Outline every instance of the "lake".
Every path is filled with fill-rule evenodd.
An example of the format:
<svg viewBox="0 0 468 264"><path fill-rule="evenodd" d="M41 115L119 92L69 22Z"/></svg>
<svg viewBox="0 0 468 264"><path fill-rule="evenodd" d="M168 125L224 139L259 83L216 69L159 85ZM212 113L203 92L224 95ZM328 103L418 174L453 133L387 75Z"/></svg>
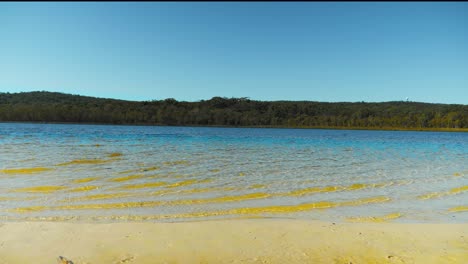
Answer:
<svg viewBox="0 0 468 264"><path fill-rule="evenodd" d="M81 221L194 221L225 218L249 218L266 217L307 219L328 221L456 222L468 222L468 133L305 129L279 129L87 125L0 123L0 219L5 221L30 220Z"/></svg>

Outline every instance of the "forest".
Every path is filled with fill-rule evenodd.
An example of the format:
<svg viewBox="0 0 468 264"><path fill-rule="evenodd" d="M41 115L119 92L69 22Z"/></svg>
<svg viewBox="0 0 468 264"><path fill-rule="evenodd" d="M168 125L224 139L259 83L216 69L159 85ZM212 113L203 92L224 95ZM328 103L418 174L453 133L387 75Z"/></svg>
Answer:
<svg viewBox="0 0 468 264"><path fill-rule="evenodd" d="M263 101L251 100L247 97L237 98L214 97L208 100L202 100L195 102L178 101L172 98L163 100L133 101L100 98L44 91L36 92L8 93L0 93L0 122L86 123L103 124L194 126L268 127L311 128L390 129L417 130L443 130L468 131L468 105L452 104L439 104L399 101L373 103L369 102L335 102L297 101Z"/></svg>

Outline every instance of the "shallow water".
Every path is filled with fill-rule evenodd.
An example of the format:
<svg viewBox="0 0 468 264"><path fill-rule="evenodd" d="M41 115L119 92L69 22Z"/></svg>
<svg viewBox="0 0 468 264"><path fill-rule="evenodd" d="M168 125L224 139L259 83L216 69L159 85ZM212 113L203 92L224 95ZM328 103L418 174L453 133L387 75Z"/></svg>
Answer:
<svg viewBox="0 0 468 264"><path fill-rule="evenodd" d="M0 220L116 221L186 221L240 217L274 217L301 218L330 221L397 222L468 222L468 133L299 129L202 128L182 127L116 126L0 123Z"/></svg>

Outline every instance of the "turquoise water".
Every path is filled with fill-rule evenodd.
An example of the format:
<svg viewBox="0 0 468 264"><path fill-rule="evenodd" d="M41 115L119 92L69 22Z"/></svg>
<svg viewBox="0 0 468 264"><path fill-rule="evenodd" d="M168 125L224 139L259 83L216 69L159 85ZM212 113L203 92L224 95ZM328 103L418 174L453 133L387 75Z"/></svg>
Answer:
<svg viewBox="0 0 468 264"><path fill-rule="evenodd" d="M468 211L463 211L468 205L468 133L299 129L272 129L74 125L1 123L0 128L0 218L4 220L113 221L186 221L246 217L265 217L298 218L331 221L367 221L385 220L395 222L468 222Z"/></svg>

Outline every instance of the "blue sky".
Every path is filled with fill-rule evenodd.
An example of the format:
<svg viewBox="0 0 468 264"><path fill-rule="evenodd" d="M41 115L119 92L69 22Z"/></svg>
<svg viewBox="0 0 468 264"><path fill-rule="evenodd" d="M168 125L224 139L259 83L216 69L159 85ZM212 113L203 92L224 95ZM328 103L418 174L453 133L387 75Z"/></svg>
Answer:
<svg viewBox="0 0 468 264"><path fill-rule="evenodd" d="M0 92L13 92L43 90L110 98L134 100L147 100L171 98L188 101L206 100L214 96L243 97L260 100L292 100L370 102L404 100L407 96L411 101L468 104L468 2L427 2L423 3L385 2L364 3L326 2L255 2L196 3L182 2L167 3L150 2L30 3L0 3Z"/></svg>

